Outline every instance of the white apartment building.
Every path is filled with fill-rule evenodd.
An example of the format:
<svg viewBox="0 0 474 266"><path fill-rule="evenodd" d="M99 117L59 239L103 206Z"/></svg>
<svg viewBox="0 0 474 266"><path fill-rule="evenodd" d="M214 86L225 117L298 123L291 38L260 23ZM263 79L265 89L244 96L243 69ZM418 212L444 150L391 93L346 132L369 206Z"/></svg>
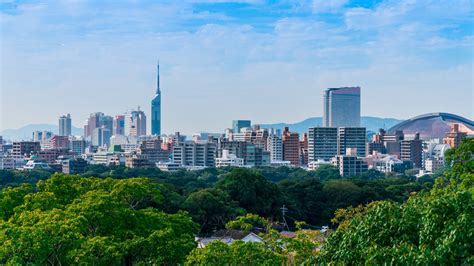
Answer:
<svg viewBox="0 0 474 266"><path fill-rule="evenodd" d="M273 134L268 136L267 143L267 149L270 153L270 161L273 162L282 161L283 159L283 150L282 139L276 135Z"/></svg>

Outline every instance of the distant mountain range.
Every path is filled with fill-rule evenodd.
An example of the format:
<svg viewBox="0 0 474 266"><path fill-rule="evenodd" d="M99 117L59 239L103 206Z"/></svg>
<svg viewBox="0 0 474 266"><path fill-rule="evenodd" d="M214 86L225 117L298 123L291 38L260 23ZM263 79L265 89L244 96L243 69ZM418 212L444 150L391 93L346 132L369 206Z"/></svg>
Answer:
<svg viewBox="0 0 474 266"><path fill-rule="evenodd" d="M8 129L0 131L0 135L6 140L31 140L33 131L50 131L57 134L58 129L57 125L45 124L32 124L16 129ZM322 117L312 117L296 123L291 123L259 124L263 128L274 128L283 130L284 127L289 127L291 131L302 133L307 132L308 128L316 126L322 126ZM368 131L376 132L380 128L389 128L405 120L401 120L390 118L383 118L364 116L360 118L362 126L367 128ZM83 135L83 129L81 128L72 127L72 135Z"/></svg>
<svg viewBox="0 0 474 266"><path fill-rule="evenodd" d="M49 124L30 124L32 125L27 125L17 129L8 129L0 131L0 135L6 140L28 140L32 139L32 132L37 131L50 131L56 134L58 133L58 126ZM73 127L72 128L72 135L82 135L84 131L80 128Z"/></svg>
<svg viewBox="0 0 474 266"><path fill-rule="evenodd" d="M265 124L259 125L263 128L272 128L279 129L283 130L284 127L289 127L291 131L300 133L300 134L308 131L308 128L318 126L322 126L322 117L311 117L313 118L308 118L300 122L289 124L285 123ZM382 118L366 116L361 116L361 126L366 127L368 131L377 132L381 128L387 129L403 121L398 119L388 118Z"/></svg>

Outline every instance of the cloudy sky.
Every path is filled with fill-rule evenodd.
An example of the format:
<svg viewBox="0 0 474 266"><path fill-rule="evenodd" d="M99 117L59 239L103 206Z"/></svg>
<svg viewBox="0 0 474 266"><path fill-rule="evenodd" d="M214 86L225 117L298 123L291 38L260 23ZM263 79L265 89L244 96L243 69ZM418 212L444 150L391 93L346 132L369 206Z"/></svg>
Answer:
<svg viewBox="0 0 474 266"><path fill-rule="evenodd" d="M113 116L139 106L149 114L150 102L154 92L156 61L160 60L161 67L163 128L165 133L180 131L186 133L201 131L219 132L230 126L232 119L252 119L255 123L294 122L322 114L322 93L325 88L357 85L362 87L362 115L407 118L424 113L444 111L474 119L473 49L473 2L469 0L349 0L279 1L249 0L245 1L205 0L155 1L123 0L85 1L76 0L40 1L18 1L0 0L1 81L0 130L36 123L56 123L60 115L71 112L74 126L81 127L89 113L100 111Z"/></svg>

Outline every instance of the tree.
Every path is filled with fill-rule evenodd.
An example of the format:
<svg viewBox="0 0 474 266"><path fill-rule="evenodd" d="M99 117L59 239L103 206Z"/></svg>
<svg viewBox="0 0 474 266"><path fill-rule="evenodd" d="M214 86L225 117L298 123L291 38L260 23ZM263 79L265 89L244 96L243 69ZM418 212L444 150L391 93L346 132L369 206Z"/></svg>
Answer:
<svg viewBox="0 0 474 266"><path fill-rule="evenodd" d="M229 194L232 200L238 202L239 206L245 209L246 211L267 217L269 217L278 213L281 206L281 194L276 184L268 181L260 174L256 171L245 169L234 169L233 171L226 175L216 184L216 188L220 189Z"/></svg>
<svg viewBox="0 0 474 266"><path fill-rule="evenodd" d="M323 165L319 167L318 167L315 171L317 175L321 181L337 179L341 179L342 178L339 173L339 171L335 166L331 165Z"/></svg>
<svg viewBox="0 0 474 266"><path fill-rule="evenodd" d="M326 207L325 203L325 199L323 191L323 184L317 179L313 178L300 181L293 180L289 181L286 180L279 183L278 185L284 196L285 200L285 204L288 209L288 215L300 221L305 221L311 224L327 224L329 221L321 215Z"/></svg>
<svg viewBox="0 0 474 266"><path fill-rule="evenodd" d="M0 221L0 264L51 264L55 265L84 263L89 264L179 264L184 262L186 256L195 246L194 236L198 227L186 213L180 212L168 214L152 207L162 200L159 187L148 179L141 178L121 180L86 178L57 174L45 181L40 181L37 185L37 191L33 191L27 186L1 191L5 203L5 214Z"/></svg>
<svg viewBox="0 0 474 266"><path fill-rule="evenodd" d="M438 178L432 190L428 192L412 193L407 202L399 203L388 201L382 201L371 204L364 208L360 207L336 212L336 221L339 225L337 231L331 235L323 248L318 261L323 264L329 263L342 264L391 264L414 265L470 265L474 263L474 205L472 173L474 147L472 140L467 140L457 149L452 150L447 156L449 168L445 173L445 178Z"/></svg>
<svg viewBox="0 0 474 266"><path fill-rule="evenodd" d="M22 204L23 204L25 195L26 195L32 191L32 186L28 184L24 184L20 186L13 188L5 188L0 191L0 219L7 220L14 214L14 208Z"/></svg>
<svg viewBox="0 0 474 266"><path fill-rule="evenodd" d="M184 207L188 211L195 221L201 225L201 232L210 232L214 230L223 228L226 223L234 218L238 215L245 213L245 210L238 207L238 203L232 200L227 193L215 188L206 188L190 194L184 203Z"/></svg>

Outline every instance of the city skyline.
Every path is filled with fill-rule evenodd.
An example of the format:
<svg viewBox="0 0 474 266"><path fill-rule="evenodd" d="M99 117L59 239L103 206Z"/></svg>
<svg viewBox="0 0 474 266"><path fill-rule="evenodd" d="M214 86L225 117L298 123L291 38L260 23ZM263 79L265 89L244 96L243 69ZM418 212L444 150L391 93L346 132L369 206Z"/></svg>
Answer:
<svg viewBox="0 0 474 266"><path fill-rule="evenodd" d="M229 120L250 119L256 123L291 122L322 115L322 92L330 87L360 86L363 91L360 114L404 119L430 112L449 112L473 119L472 35L469 16L473 6L467 1L452 2L446 1L374 1L369 5L364 1L302 2L295 4L284 2L269 4L262 1L239 1L232 3L190 2L159 4L136 3L127 5L120 3L111 4L79 2L72 3L56 2L12 2L1 4L2 52L0 129L16 128L29 124L43 123L56 124L59 116L70 112L74 127L82 127L90 112L101 112L114 116L140 105L148 117L147 123L151 126L150 102L155 90L155 63L159 57L162 63L163 104L162 109L163 133L181 132L218 131L229 126Z"/></svg>

